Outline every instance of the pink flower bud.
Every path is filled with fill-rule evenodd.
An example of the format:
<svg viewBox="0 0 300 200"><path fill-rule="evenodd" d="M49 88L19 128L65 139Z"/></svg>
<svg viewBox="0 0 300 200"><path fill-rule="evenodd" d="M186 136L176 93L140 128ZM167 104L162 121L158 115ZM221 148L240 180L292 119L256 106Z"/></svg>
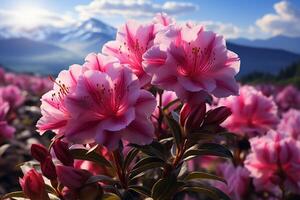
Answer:
<svg viewBox="0 0 300 200"><path fill-rule="evenodd" d="M71 189L77 189L83 186L87 180L91 175L92 174L85 170L76 169L72 167L59 165L56 167L58 178L58 179L60 182L62 184L67 187Z"/></svg>
<svg viewBox="0 0 300 200"><path fill-rule="evenodd" d="M180 116L180 123L182 127L183 125L186 130L195 130L199 128L200 128L206 113L206 107L205 103L200 103L202 104L195 105L194 104L192 108L189 104L184 104L183 108L181 109Z"/></svg>
<svg viewBox="0 0 300 200"><path fill-rule="evenodd" d="M31 154L36 160L40 162L44 162L46 158L46 157L50 155L47 148L46 149L43 145L37 144L32 144L31 149Z"/></svg>
<svg viewBox="0 0 300 200"><path fill-rule="evenodd" d="M69 150L68 145L67 143L62 141L58 139L54 142L53 147L56 156L64 165L69 166L73 166L74 162L74 160Z"/></svg>
<svg viewBox="0 0 300 200"><path fill-rule="evenodd" d="M47 156L45 160L41 163L41 168L43 175L47 177L48 179L53 180L57 178L56 169L51 156Z"/></svg>
<svg viewBox="0 0 300 200"><path fill-rule="evenodd" d="M207 124L220 124L228 118L231 114L231 110L228 108L224 106L222 106L215 109L211 110L207 113L207 117L205 119L204 123Z"/></svg>
<svg viewBox="0 0 300 200"><path fill-rule="evenodd" d="M37 172L33 169L32 169L24 175L24 177L19 179L19 182L21 186L23 191L27 197L31 200L50 200L45 188L45 184L42 175Z"/></svg>
<svg viewBox="0 0 300 200"><path fill-rule="evenodd" d="M183 126L184 126L186 120L188 116L189 116L191 112L191 108L189 104L187 103L185 103L181 109L180 114L180 125Z"/></svg>

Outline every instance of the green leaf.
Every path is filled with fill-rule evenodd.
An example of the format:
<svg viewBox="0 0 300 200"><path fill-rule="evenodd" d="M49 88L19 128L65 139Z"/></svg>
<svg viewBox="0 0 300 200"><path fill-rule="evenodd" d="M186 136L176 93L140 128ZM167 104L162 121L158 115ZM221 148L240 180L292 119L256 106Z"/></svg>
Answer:
<svg viewBox="0 0 300 200"><path fill-rule="evenodd" d="M147 171L148 170L157 168L162 167L166 166L165 165L165 162L161 160L160 161L158 160L154 160L150 162L150 159L149 161L148 159L149 162L143 161L142 159L143 163L143 164L136 163L139 164L139 167L135 167L130 173L130 174L129 178L132 179L136 176L143 172Z"/></svg>
<svg viewBox="0 0 300 200"><path fill-rule="evenodd" d="M98 144L94 146L88 150L86 154L88 154L94 151L98 148L99 145Z"/></svg>
<svg viewBox="0 0 300 200"><path fill-rule="evenodd" d="M105 193L102 198L102 200L121 200L121 198L115 194L111 193Z"/></svg>
<svg viewBox="0 0 300 200"><path fill-rule="evenodd" d="M46 184L45 187L46 185L46 190L47 192L56 196L58 196L57 191L51 186Z"/></svg>
<svg viewBox="0 0 300 200"><path fill-rule="evenodd" d="M158 148L158 145L155 145L156 143L161 144L155 141L154 140L151 144L147 145L142 145L144 146L135 144L130 144L128 145L138 149L145 154L151 156L156 157L160 157L158 158L164 159L165 155L164 154L161 150L162 149Z"/></svg>
<svg viewBox="0 0 300 200"><path fill-rule="evenodd" d="M85 160L91 161L96 163L102 166L104 165L104 166L112 168L112 166L110 162L103 156L95 152L93 152L87 153L89 152L85 149L71 149L70 151L74 159Z"/></svg>
<svg viewBox="0 0 300 200"><path fill-rule="evenodd" d="M16 191L14 192L8 193L1 197L1 199L2 199L5 200L3 199L14 198L26 198L26 196L23 191Z"/></svg>
<svg viewBox="0 0 300 200"><path fill-rule="evenodd" d="M139 149L135 148L132 148L128 153L125 159L124 164L124 169L128 169L128 168L136 156L139 152Z"/></svg>
<svg viewBox="0 0 300 200"><path fill-rule="evenodd" d="M184 185L184 183L182 182L177 182L176 177L173 175L171 175L166 178L159 179L153 186L152 189L151 195L154 200L160 200L171 199L173 195L175 195L178 189Z"/></svg>
<svg viewBox="0 0 300 200"><path fill-rule="evenodd" d="M202 186L193 186L189 187L189 186L183 188L182 191L195 192L206 195L207 196L215 200L231 200L225 193L218 189L210 186L204 185L200 185Z"/></svg>
<svg viewBox="0 0 300 200"><path fill-rule="evenodd" d="M192 172L188 174L185 178L185 180L189 181L187 180L202 179L208 179L217 180L223 182L227 184L226 180L218 176L211 174L203 172Z"/></svg>
<svg viewBox="0 0 300 200"><path fill-rule="evenodd" d="M156 157L147 157L140 160L140 161L136 163L132 169L132 171L144 165L151 163L163 163L165 162L161 159Z"/></svg>
<svg viewBox="0 0 300 200"><path fill-rule="evenodd" d="M0 147L0 157L3 155L10 146L10 144L5 144L1 146Z"/></svg>
<svg viewBox="0 0 300 200"><path fill-rule="evenodd" d="M129 186L129 190L133 190L134 191L145 196L150 197L151 195L151 191L146 188L146 187L134 185L130 185L132 186Z"/></svg>
<svg viewBox="0 0 300 200"><path fill-rule="evenodd" d="M232 159L233 157L233 156L230 150L223 146L219 144L213 143L206 143L202 145L197 149L193 149L186 151L183 157L184 161L186 161L191 159L197 156L202 156L206 155L223 157Z"/></svg>
<svg viewBox="0 0 300 200"><path fill-rule="evenodd" d="M180 102L180 99L176 99L170 102L165 106L164 105L163 111L166 112L170 107L179 102Z"/></svg>
<svg viewBox="0 0 300 200"><path fill-rule="evenodd" d="M108 176L102 175L98 175L94 176L91 176L86 182L86 184L88 184L100 182L104 182L112 184L112 185L115 184L119 183L119 182Z"/></svg>
<svg viewBox="0 0 300 200"><path fill-rule="evenodd" d="M170 116L165 116L166 122L167 120L168 125L170 128L174 137L176 144L177 147L181 147L180 146L183 140L182 135L181 128L178 123L177 121L172 118L168 117Z"/></svg>

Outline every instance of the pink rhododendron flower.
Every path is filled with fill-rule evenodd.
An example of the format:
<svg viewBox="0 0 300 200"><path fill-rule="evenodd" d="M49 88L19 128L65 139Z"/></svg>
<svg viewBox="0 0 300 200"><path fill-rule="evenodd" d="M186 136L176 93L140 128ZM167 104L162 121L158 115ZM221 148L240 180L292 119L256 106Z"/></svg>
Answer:
<svg viewBox="0 0 300 200"><path fill-rule="evenodd" d="M120 63L128 65L136 75L139 78L141 86L143 86L149 83L151 78L145 72L142 66L142 60L143 62L142 56L152 45L154 37L154 24L140 24L134 21L128 21L127 23L119 28L116 39L115 41L111 41L105 44L102 50L104 54L106 54L117 57L120 61Z"/></svg>
<svg viewBox="0 0 300 200"><path fill-rule="evenodd" d="M10 107L9 106L8 102L6 102L2 100L0 100L0 143L4 140L12 138L15 132L15 128L9 125L7 121L6 120L6 116L8 112Z"/></svg>
<svg viewBox="0 0 300 200"><path fill-rule="evenodd" d="M64 70L60 72L56 80L53 80L54 82L53 90L50 91L43 95L41 101L42 101L41 110L42 115L41 119L37 122L37 126L38 130L41 134L48 130L51 130L57 133L62 133L70 118L70 114L66 107L65 102L66 96L73 92L75 90L79 76L82 74L82 67L78 65L72 65L68 70Z"/></svg>
<svg viewBox="0 0 300 200"><path fill-rule="evenodd" d="M234 76L238 73L240 62L237 55L226 48L225 41L223 37L209 31L204 30L202 26L187 26L171 25L164 31L157 33L154 42L154 46L149 49L143 56L144 60L143 65L146 72L153 77L151 83L163 89L175 91L178 96L187 100L203 99L203 97L207 92L219 97L224 97L238 94L238 85L235 80Z"/></svg>
<svg viewBox="0 0 300 200"><path fill-rule="evenodd" d="M217 187L232 197L233 200L243 200L248 190L249 184L250 182L249 171L241 166L239 166L235 167L233 164L229 163L224 163L218 166L219 175L220 174L221 174L227 182L227 185L223 183L219 182L216 182L215 186Z"/></svg>
<svg viewBox="0 0 300 200"><path fill-rule="evenodd" d="M247 156L245 163L245 167L249 170L251 175L254 179L254 184L257 190L261 191L265 190L273 192L277 195L280 195L279 183L283 182L286 190L290 190L299 191L300 187L300 145L299 141L297 141L290 137L285 137L284 134L270 130L266 135L261 137L257 137L250 139L252 153Z"/></svg>
<svg viewBox="0 0 300 200"><path fill-rule="evenodd" d="M297 139L296 140L300 138L300 112L299 110L291 109L289 111L283 114L281 121L278 126L277 128L282 132L287 135L289 135L295 139Z"/></svg>
<svg viewBox="0 0 300 200"><path fill-rule="evenodd" d="M23 95L21 90L16 86L12 85L8 85L8 86L1 88L0 89L0 95L4 100L8 102L11 108L14 108L20 106L24 101L25 100L24 95Z"/></svg>
<svg viewBox="0 0 300 200"><path fill-rule="evenodd" d="M256 134L262 134L271 128L273 128L277 125L278 121L277 112L277 108L272 98L273 97L265 97L262 93L251 86L243 86L240 90L240 96L224 98L219 100L219 105L223 105L231 109L232 114L228 117L222 125L231 131L237 133L241 135L245 135L252 136Z"/></svg>
<svg viewBox="0 0 300 200"><path fill-rule="evenodd" d="M276 97L276 101L281 109L286 110L287 110L290 108L295 108L300 109L300 91L296 88L293 86L292 85L285 87L283 90L278 93Z"/></svg>
<svg viewBox="0 0 300 200"><path fill-rule="evenodd" d="M89 143L96 142L110 148L115 148L120 139L128 140L133 143L142 144L146 144L152 141L154 130L149 118L156 105L156 101L151 93L140 89L140 85L138 80L131 70L125 67L115 65L109 69L106 73L94 70L89 70L85 71L78 81L78 84L75 92L67 98L67 109L71 114L70 125L65 132L65 137L70 141L76 143Z"/></svg>
<svg viewBox="0 0 300 200"><path fill-rule="evenodd" d="M169 104L171 102L179 98L177 97L175 92L171 91L164 91L162 94L161 100L162 100L161 104L162 108L163 108ZM176 103L175 103L171 106L168 108L168 112L170 112L177 108L178 107L180 103L178 102ZM157 117L159 116L159 109L160 108L156 107L154 112L153 113L154 116ZM158 94L157 95L156 97L157 105L159 105L160 98Z"/></svg>

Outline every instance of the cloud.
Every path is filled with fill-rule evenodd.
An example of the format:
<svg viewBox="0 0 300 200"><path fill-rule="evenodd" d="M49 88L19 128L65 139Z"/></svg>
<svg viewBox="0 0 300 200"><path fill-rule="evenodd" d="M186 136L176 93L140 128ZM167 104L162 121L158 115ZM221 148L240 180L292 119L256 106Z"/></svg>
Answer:
<svg viewBox="0 0 300 200"><path fill-rule="evenodd" d="M220 35L226 36L225 37L226 39L230 38L230 39L239 37L244 31L238 27L233 24L229 23L226 23L218 21L199 21L191 20L188 22L191 22L193 24L198 24L204 26L206 30L212 31ZM181 24L185 24L187 22L183 21L180 21Z"/></svg>
<svg viewBox="0 0 300 200"><path fill-rule="evenodd" d="M265 15L261 18L256 21L256 25L264 32L269 33L273 35L279 35L296 36L300 36L300 10L299 10L289 2L287 1L282 1L275 4L274 5L275 14L267 14Z"/></svg>
<svg viewBox="0 0 300 200"><path fill-rule="evenodd" d="M155 3L151 0L93 0L92 2L86 5L79 5L75 7L75 10L79 12L80 16L83 18L88 18L97 16L102 15L120 15L126 17L149 17L153 15L158 12L164 12L170 14L179 14L187 12L191 12L197 10L198 6L192 3L186 2L181 2L167 1L163 4Z"/></svg>

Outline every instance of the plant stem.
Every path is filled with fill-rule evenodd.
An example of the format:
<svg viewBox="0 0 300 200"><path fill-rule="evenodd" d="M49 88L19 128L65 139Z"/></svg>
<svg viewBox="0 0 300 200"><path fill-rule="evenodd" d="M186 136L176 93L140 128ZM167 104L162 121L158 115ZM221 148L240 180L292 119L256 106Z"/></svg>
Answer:
<svg viewBox="0 0 300 200"><path fill-rule="evenodd" d="M122 187L127 190L128 188L125 172L123 169L121 162L120 151L119 149L113 151L113 158L116 169L117 174L120 182L121 182Z"/></svg>

